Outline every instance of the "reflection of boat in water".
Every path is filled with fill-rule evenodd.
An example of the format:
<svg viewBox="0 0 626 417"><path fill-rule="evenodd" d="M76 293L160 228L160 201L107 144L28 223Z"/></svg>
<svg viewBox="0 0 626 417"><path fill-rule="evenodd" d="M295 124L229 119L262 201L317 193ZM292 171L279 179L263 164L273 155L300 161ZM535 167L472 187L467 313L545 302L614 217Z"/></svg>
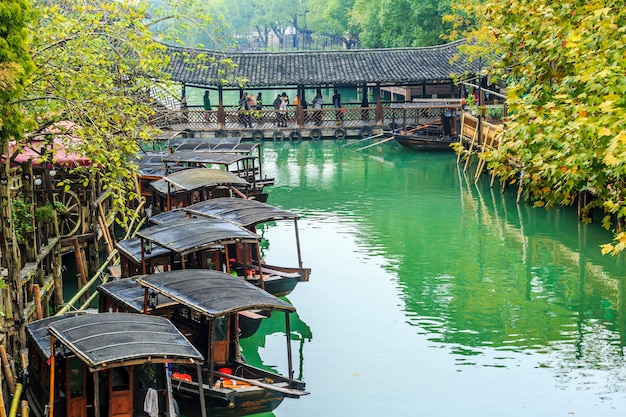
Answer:
<svg viewBox="0 0 626 417"><path fill-rule="evenodd" d="M136 314L102 313L58 316L54 316L33 322L27 326L28 340L28 382L25 393L33 414L38 417L71 417L82 416L105 417L137 415L148 406L156 413L165 411L166 415L174 415L171 382L167 373L168 365L181 364L191 367L193 362L197 363L195 371L199 372L202 356L166 318Z"/></svg>
<svg viewBox="0 0 626 417"><path fill-rule="evenodd" d="M284 326L281 322L280 317L274 316L270 316L269 318L262 320L259 329L247 339L241 341L242 349L248 363L273 371L276 371L276 364L269 364L262 360L259 350L266 347L266 343L268 336L279 334L285 334ZM303 351L305 342L312 340L312 330L300 317L297 310L290 315L290 330L289 341L298 341L298 369L294 369L298 373L297 379L303 379L304 353Z"/></svg>
<svg viewBox="0 0 626 417"><path fill-rule="evenodd" d="M304 389L304 382L293 379L290 344L287 344L288 376L284 376L252 366L242 361L240 357L238 326L239 322L238 313L253 310L267 310L284 313L284 333L290 333L290 314L296 310L292 305L275 297L240 278L216 271L204 270L184 270L117 280L99 286L101 311L122 310L168 316L172 322L206 358L206 365L202 370L202 384L186 365L178 367L175 375L179 378L174 385L174 397L178 402L181 413L189 417L201 416L201 411L197 397L204 395L207 416L238 416L271 411L279 405L285 397L296 398L308 394Z"/></svg>

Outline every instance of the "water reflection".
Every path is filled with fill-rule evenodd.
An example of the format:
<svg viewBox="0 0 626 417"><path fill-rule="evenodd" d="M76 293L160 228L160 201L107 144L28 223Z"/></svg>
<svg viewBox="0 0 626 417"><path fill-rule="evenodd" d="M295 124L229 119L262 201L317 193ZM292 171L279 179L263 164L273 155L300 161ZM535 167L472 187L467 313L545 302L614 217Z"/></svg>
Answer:
<svg viewBox="0 0 626 417"><path fill-rule="evenodd" d="M316 415L320 410L310 401L330 401L333 416L351 413L328 394L317 368L331 365L340 370L343 400L362 407L365 415L379 415L373 402L381 394L400 403L388 406L383 415L407 415L401 400L422 389L431 394L419 399L426 415L495 415L550 415L572 413L579 415L617 415L615 409L626 404L626 374L624 364L625 319L623 303L624 259L602 257L598 245L611 239L609 234L595 225L580 225L571 209L542 210L515 203L515 189L489 188L489 177L474 185L472 173L464 173L452 154L417 154L390 144L356 152L344 143L266 144L264 154L266 172L277 179L268 202L302 214L303 261L313 267L311 282L299 286L291 298L316 335L305 347L304 378L313 394L290 405L289 415ZM279 227L267 231L270 257L282 257L281 234L290 235ZM338 346L349 351L348 363L360 372L353 372L332 353ZM477 385L497 399L490 406L474 403L480 395ZM376 369L399 383L383 389L372 370ZM524 391L526 401L519 403L518 391ZM554 403L539 400L548 394ZM454 392L452 402L443 392ZM333 333L334 338L318 337Z"/></svg>

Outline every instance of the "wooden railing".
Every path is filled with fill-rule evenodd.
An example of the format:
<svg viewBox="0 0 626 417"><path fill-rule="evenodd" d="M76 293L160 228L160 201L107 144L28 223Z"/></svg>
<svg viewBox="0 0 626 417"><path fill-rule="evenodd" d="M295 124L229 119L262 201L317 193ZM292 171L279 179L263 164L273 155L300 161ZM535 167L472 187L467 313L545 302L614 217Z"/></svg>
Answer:
<svg viewBox="0 0 626 417"><path fill-rule="evenodd" d="M478 164L475 175L475 181L477 181L482 172L485 167L486 163L484 156L485 153L498 148L501 137L504 131L504 124L490 122L476 116L471 115L467 112L463 112L461 120L461 145L457 149L459 160L464 158L465 162L464 170L467 170L473 154L476 153L478 158Z"/></svg>

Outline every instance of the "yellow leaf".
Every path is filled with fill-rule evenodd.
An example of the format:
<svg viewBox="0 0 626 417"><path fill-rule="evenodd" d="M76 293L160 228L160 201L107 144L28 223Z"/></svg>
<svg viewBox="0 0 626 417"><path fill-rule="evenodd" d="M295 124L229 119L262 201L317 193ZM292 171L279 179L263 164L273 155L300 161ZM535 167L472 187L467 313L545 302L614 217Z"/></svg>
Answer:
<svg viewBox="0 0 626 417"><path fill-rule="evenodd" d="M568 41L571 42L577 42L581 40L582 39L582 35L580 33L576 32L572 32L568 37Z"/></svg>
<svg viewBox="0 0 626 417"><path fill-rule="evenodd" d="M607 136L611 135L611 130L605 127L602 127L599 132L599 136Z"/></svg>

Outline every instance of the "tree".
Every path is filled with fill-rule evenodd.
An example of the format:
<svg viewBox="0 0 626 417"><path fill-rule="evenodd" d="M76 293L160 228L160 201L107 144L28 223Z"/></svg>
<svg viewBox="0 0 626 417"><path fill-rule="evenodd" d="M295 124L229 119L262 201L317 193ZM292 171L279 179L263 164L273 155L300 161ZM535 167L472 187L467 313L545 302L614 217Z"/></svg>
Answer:
<svg viewBox="0 0 626 417"><path fill-rule="evenodd" d="M450 0L425 0L418 2L407 0L356 0L351 15L351 20L358 28L359 36L364 47L370 48L393 47L415 47L436 45L444 42L442 35L448 31L452 26L449 21L444 21L444 17L449 15L451 11Z"/></svg>
<svg viewBox="0 0 626 417"><path fill-rule="evenodd" d="M488 155L489 166L504 182L520 183L525 196L537 206L570 205L577 201L581 207L583 221L590 221L592 208L604 211L603 225L616 233L616 242L603 246L603 252L618 253L626 246L623 222L626 215L626 128L623 122L626 112L626 12L621 1L599 1L573 2L565 0L550 2L509 0L504 2L486 1L481 4L466 0L460 2L462 21L475 20L478 29L465 33L472 42L470 54L480 49L491 55L491 72L507 83L507 102L511 111L504 136L497 150Z"/></svg>
<svg viewBox="0 0 626 417"><path fill-rule="evenodd" d="M86 156L92 165L73 168L73 174L79 175L83 184L97 183L112 196L112 210L120 215L118 219L121 224L127 223L128 201L136 198L134 176L137 167L132 161L139 149L139 142L153 139L156 133L147 123L154 112L149 92L152 87L157 86L178 95L164 70L169 58L164 52L166 46L154 40L179 41L178 35L194 26L196 31L202 31L213 21L193 5L199 2L188 1L176 2L177 7L169 6L169 1L158 8L149 9L148 2L133 0L106 1L102 0L61 0L39 4L38 22L31 29L32 43L31 52L35 65L35 75L25 87L26 94L20 102L21 109L34 124L25 137L25 143L54 124L60 133L68 133L82 140L76 151ZM59 121L70 122L71 132L65 132ZM52 152L43 156L45 160L54 161L55 156Z"/></svg>
<svg viewBox="0 0 626 417"><path fill-rule="evenodd" d="M354 4L355 0L308 0L308 5L310 12L307 16L308 27L315 32L328 37L343 44L346 49L352 49L358 42L358 34L357 27L351 23L350 17L350 13Z"/></svg>
<svg viewBox="0 0 626 417"><path fill-rule="evenodd" d="M24 93L25 86L29 81L34 67L28 49L28 35L27 26L33 18L33 12L30 3L26 0L11 0L0 2L0 149L1 155L5 156L9 154L9 141L21 141L26 124L26 120L18 103ZM21 263L17 239L13 222L13 202L7 181L0 181L0 215L2 219L2 231L0 235L0 250L2 254L2 265L7 268L7 280L12 283L15 290L16 320L20 318L25 305L21 285L22 281L20 275ZM3 158L0 168L0 178L10 178L10 158ZM5 287L5 282L0 278L0 288ZM23 337L23 327L19 331Z"/></svg>

